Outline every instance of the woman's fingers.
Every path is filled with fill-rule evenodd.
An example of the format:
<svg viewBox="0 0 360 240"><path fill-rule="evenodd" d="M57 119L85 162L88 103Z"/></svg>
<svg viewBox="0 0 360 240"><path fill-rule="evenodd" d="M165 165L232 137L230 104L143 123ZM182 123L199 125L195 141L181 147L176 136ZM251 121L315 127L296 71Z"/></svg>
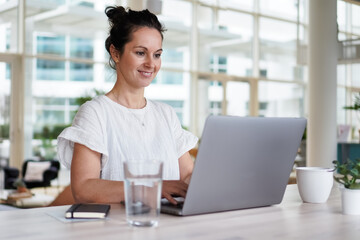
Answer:
<svg viewBox="0 0 360 240"><path fill-rule="evenodd" d="M173 197L173 196L186 197L186 194L188 186L185 182L181 181L163 181L162 196L164 197L171 202L171 203L176 205L177 203L177 202Z"/></svg>
<svg viewBox="0 0 360 240"><path fill-rule="evenodd" d="M167 193L163 193L163 197L167 199L171 204L176 205L177 205L177 201L169 194Z"/></svg>

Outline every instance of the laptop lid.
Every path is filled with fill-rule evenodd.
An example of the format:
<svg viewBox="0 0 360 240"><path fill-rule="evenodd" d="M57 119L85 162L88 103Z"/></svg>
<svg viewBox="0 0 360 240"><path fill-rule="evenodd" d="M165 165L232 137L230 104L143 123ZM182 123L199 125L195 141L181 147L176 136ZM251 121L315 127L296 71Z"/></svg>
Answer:
<svg viewBox="0 0 360 240"><path fill-rule="evenodd" d="M206 121L191 180L182 210L180 215L190 215L273 205L281 203L307 121L303 118L270 118L226 116L209 116Z"/></svg>

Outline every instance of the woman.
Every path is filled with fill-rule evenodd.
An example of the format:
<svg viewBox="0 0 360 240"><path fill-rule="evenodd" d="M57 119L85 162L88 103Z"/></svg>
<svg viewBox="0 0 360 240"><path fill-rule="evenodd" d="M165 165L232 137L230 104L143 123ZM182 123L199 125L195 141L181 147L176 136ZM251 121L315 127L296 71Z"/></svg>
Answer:
<svg viewBox="0 0 360 240"><path fill-rule="evenodd" d="M123 170L122 165L124 161L134 159L161 159L164 163L163 184L162 195L172 203L177 204L172 195L185 197L189 180L193 169L193 162L188 152L196 144L198 139L192 134L182 129L180 123L174 110L168 105L158 102L147 100L144 96L144 90L154 79L161 66L162 43L164 30L156 16L147 10L139 11L126 10L122 7L108 7L105 11L110 23L110 32L105 44L107 50L110 54L110 65L116 70L117 76L116 82L112 90L105 95L97 97L81 106L73 122L72 126L64 130L58 137L58 155L61 162L71 170L71 188L75 202L118 203L124 200Z"/></svg>

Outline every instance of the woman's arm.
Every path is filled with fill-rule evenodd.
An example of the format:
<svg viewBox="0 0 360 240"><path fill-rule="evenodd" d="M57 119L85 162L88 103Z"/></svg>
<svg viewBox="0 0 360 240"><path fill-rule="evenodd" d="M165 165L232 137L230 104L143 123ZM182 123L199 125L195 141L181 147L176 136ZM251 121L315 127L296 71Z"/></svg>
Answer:
<svg viewBox="0 0 360 240"><path fill-rule="evenodd" d="M75 202L88 203L119 203L124 200L124 186L122 181L113 181L100 179L101 163L101 154L92 150L81 144L75 143L73 157L71 167L71 186L72 192Z"/></svg>
<svg viewBox="0 0 360 240"><path fill-rule="evenodd" d="M193 170L194 166L194 162L189 153L189 152L184 153L179 159L180 178L180 179L188 184L189 184L190 180Z"/></svg>
<svg viewBox="0 0 360 240"><path fill-rule="evenodd" d="M124 185L122 181L113 181L100 179L101 161L100 163L101 154L91 150L85 146L77 143L74 143L74 151L71 168L71 186L72 192L75 202L90 203L118 203L124 200ZM170 181L165 180L163 183L162 196L168 199L172 204L177 204L176 200L171 196L173 195L185 197L188 185L190 179L194 164L188 152L179 158L180 180Z"/></svg>

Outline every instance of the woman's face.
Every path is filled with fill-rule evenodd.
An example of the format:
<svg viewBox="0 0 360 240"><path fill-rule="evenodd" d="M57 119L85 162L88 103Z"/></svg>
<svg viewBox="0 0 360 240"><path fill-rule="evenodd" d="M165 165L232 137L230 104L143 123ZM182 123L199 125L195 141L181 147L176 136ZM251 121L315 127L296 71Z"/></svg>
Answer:
<svg viewBox="0 0 360 240"><path fill-rule="evenodd" d="M155 77L161 66L162 42L162 38L159 32L155 29L146 27L142 27L132 33L132 40L126 44L125 44L123 53L117 55L119 59L114 59L116 63L116 68L118 76L118 80L132 88L138 89L139 88L143 88L149 85Z"/></svg>

